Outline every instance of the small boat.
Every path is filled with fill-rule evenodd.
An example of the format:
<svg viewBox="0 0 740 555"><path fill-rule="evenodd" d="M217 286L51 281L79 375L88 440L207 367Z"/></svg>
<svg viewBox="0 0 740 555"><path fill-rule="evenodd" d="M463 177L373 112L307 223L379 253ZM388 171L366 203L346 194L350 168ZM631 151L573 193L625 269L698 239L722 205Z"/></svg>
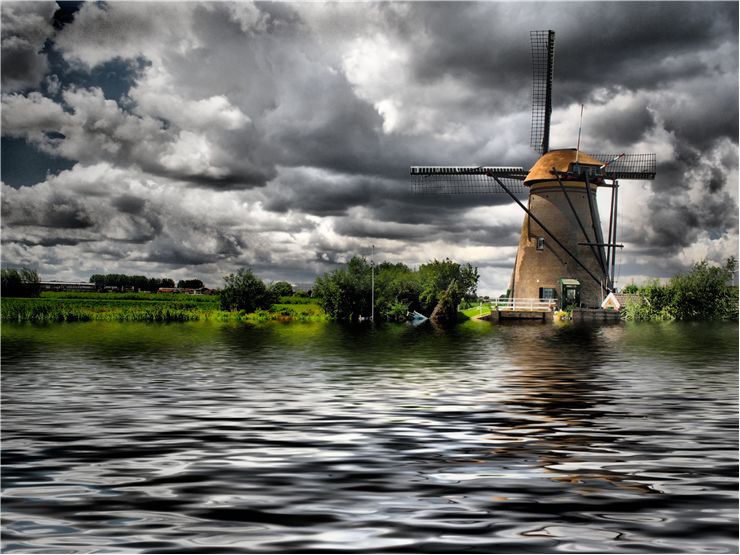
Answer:
<svg viewBox="0 0 740 555"><path fill-rule="evenodd" d="M420 324L427 320L428 318L422 314L416 311L412 311L409 315L409 320L411 324L415 326Z"/></svg>

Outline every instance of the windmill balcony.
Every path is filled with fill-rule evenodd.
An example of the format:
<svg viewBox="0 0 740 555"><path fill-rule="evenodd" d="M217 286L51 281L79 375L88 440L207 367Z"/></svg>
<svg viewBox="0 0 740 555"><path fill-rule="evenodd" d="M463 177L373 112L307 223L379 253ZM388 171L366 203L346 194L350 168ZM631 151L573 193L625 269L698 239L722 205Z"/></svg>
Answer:
<svg viewBox="0 0 740 555"><path fill-rule="evenodd" d="M557 306L557 299L547 298L511 298L499 300L492 304L492 309L500 311L521 311L544 312L552 312Z"/></svg>

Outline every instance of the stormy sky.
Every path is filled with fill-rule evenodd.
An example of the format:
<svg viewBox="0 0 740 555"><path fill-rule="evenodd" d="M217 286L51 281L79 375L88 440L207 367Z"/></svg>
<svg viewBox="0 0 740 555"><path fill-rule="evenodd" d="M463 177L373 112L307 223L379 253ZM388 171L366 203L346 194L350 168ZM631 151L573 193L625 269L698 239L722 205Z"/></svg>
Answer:
<svg viewBox="0 0 740 555"><path fill-rule="evenodd" d="M587 152L655 152L659 163L657 180L620 183L618 286L652 277L668 277L705 257L718 263L738 252L738 3L699 2L496 3L492 2L290 3L2 2L2 265L34 267L44 279L86 279L93 273L133 273L177 279L199 277L212 287L222 286L222 276L248 266L264 279L306 283L376 245L376 259L416 265L445 256L480 267L480 293L503 293L512 269L523 213L504 196L420 196L412 193L407 166L417 164L531 165L537 156L529 147L531 87L529 30L554 29L556 42L552 148L575 147L581 103L585 105L581 146ZM607 213L609 192L601 192L602 215Z"/></svg>

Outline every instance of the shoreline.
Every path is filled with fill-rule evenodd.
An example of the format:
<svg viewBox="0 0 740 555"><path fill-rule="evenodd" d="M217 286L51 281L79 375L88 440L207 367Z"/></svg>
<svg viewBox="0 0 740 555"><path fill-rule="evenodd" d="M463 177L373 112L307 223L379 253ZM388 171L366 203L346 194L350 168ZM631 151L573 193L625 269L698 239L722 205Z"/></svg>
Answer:
<svg viewBox="0 0 740 555"><path fill-rule="evenodd" d="M1 299L0 319L5 323L51 323L95 321L140 322L234 321L252 322L275 321L323 321L329 319L321 307L310 298L306 298L304 303L288 302L275 303L269 309L252 312L221 310L218 296L171 295L143 293L117 295L108 293L61 294L43 293L39 298L15 297L5 297Z"/></svg>

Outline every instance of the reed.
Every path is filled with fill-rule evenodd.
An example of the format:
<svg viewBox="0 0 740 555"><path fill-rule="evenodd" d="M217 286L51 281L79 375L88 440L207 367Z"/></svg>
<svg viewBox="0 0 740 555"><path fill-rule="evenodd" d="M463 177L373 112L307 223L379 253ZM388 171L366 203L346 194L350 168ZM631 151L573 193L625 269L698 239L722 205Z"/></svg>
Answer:
<svg viewBox="0 0 740 555"><path fill-rule="evenodd" d="M192 299L190 295L182 295L168 299L159 297L155 299L140 296L134 299L108 294L72 294L46 294L41 298L3 298L0 307L0 315L3 321L47 323L58 322L92 321L145 322L180 322L198 320L231 321L252 321L287 320L310 321L327 319L324 312L317 304L293 305L281 304L273 305L270 309L249 313L242 311L223 311L219 309L217 298L207 302Z"/></svg>

